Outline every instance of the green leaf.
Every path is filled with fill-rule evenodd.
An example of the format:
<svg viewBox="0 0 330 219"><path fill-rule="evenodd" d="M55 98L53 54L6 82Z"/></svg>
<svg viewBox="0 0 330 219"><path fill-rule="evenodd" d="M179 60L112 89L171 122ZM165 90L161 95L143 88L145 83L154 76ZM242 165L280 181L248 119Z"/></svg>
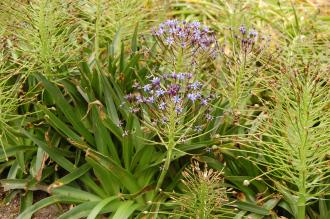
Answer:
<svg viewBox="0 0 330 219"><path fill-rule="evenodd" d="M24 210L17 218L18 219L30 219L35 212L43 208L56 203L78 203L83 201L75 198L64 196L50 196L52 197L48 197L41 200L29 207Z"/></svg>
<svg viewBox="0 0 330 219"><path fill-rule="evenodd" d="M104 191L106 191L107 196L117 194L120 192L121 183L117 176L115 175L103 166L99 164L99 163L92 159L86 158L87 162L93 167L94 173L99 181Z"/></svg>
<svg viewBox="0 0 330 219"><path fill-rule="evenodd" d="M103 155L95 151L89 150L86 153L86 159L92 159L100 165L101 165L111 172L114 176L116 176L129 191L133 193L139 191L140 187L137 183L135 178L133 175L123 168L119 166L112 160L108 157L106 157Z"/></svg>
<svg viewBox="0 0 330 219"><path fill-rule="evenodd" d="M134 204L134 202L132 201L127 201L123 203L122 203L112 218L115 219L126 219L130 217L131 215L139 206L138 204Z"/></svg>
<svg viewBox="0 0 330 219"><path fill-rule="evenodd" d="M27 136L29 138L36 144L44 150L56 163L61 166L65 169L70 172L74 170L75 168L73 164L62 155L60 151L56 148L50 147L44 142L39 139L33 135L28 132L24 130L20 131Z"/></svg>
<svg viewBox="0 0 330 219"><path fill-rule="evenodd" d="M131 49L133 53L137 52L137 45L138 41L137 43L138 29L138 23L137 23L135 28L131 43Z"/></svg>
<svg viewBox="0 0 330 219"><path fill-rule="evenodd" d="M79 135L78 135L73 131L61 120L57 117L44 106L42 105L38 105L39 107L48 117L47 119L52 126L57 130L65 137L67 137L73 140L78 142L83 143L83 142Z"/></svg>
<svg viewBox="0 0 330 219"><path fill-rule="evenodd" d="M87 219L95 219L97 216L102 210L102 209L112 201L118 198L117 196L111 196L113 197L109 197L99 202L92 210L88 216Z"/></svg>
<svg viewBox="0 0 330 219"><path fill-rule="evenodd" d="M89 171L91 167L88 163L86 163L84 164L72 171L68 174L61 178L56 180L55 182L50 185L50 188L55 187L62 186L70 183L75 180L79 178Z"/></svg>
<svg viewBox="0 0 330 219"><path fill-rule="evenodd" d="M35 76L37 77L37 78L45 87L45 88L50 94L55 101L56 105L71 123L76 131L80 134L92 145L94 145L94 140L92 135L85 127L81 120L74 111L68 102L64 97L58 87L57 87L46 79L45 77L39 74Z"/></svg>
<svg viewBox="0 0 330 219"><path fill-rule="evenodd" d="M98 201L94 201L92 202L86 202L79 205L71 209L58 217L57 219L79 219L87 216L92 209L100 202Z"/></svg>
<svg viewBox="0 0 330 219"><path fill-rule="evenodd" d="M28 191L24 196L21 196L20 205L20 213L21 213L26 209L31 206L32 206L33 202L33 193L32 191Z"/></svg>
<svg viewBox="0 0 330 219"><path fill-rule="evenodd" d="M11 146L7 148L9 149L6 149L6 154L5 156L5 154L3 150L0 150L0 162L2 162L6 160L6 156L7 154L7 157L10 157L15 156L17 152L23 152L32 151L36 151L37 149L37 147L33 146L27 146L21 145L23 146Z"/></svg>
<svg viewBox="0 0 330 219"><path fill-rule="evenodd" d="M262 215L270 215L270 211L253 203L246 202L242 202L239 201L235 202L235 205L240 209L248 211L254 213Z"/></svg>
<svg viewBox="0 0 330 219"><path fill-rule="evenodd" d="M100 199L101 198L89 192L78 189L74 187L68 186L62 186L58 188L54 188L51 192L54 196L55 195L66 197L69 197L85 201L99 201Z"/></svg>

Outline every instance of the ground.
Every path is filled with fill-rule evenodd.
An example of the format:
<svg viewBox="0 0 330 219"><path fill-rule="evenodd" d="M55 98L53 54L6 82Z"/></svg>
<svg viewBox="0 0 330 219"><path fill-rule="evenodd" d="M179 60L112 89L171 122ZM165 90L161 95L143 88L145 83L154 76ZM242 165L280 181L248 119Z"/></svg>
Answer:
<svg viewBox="0 0 330 219"><path fill-rule="evenodd" d="M20 206L19 208L20 202L19 197L18 195L13 198L10 203L7 204L3 203L4 198L6 194L3 190L4 189L0 188L0 219L12 219L16 218L19 212ZM64 211L68 209L68 206L62 206L60 207L56 205L52 205L50 206L42 209L35 213L32 219L54 219ZM41 193L35 195L37 196L35 200L33 201L37 201L41 199L46 197L46 195L42 193Z"/></svg>

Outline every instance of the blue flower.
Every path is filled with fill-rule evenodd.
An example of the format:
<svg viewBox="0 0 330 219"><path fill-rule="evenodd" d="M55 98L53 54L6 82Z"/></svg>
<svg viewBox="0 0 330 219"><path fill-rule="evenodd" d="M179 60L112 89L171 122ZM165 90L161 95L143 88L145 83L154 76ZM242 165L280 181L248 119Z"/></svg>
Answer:
<svg viewBox="0 0 330 219"><path fill-rule="evenodd" d="M165 41L167 45L172 45L174 42L174 38L172 37L168 37L168 39L167 37Z"/></svg>
<svg viewBox="0 0 330 219"><path fill-rule="evenodd" d="M208 105L208 100L204 98L202 99L201 100L201 104L205 106Z"/></svg>
<svg viewBox="0 0 330 219"><path fill-rule="evenodd" d="M175 108L175 112L179 114L180 113L184 110L183 109L181 106L176 106Z"/></svg>
<svg viewBox="0 0 330 219"><path fill-rule="evenodd" d="M189 23L185 21L179 22L176 20L168 20L158 26L158 31L153 29L152 31L153 35L160 36L162 37L156 37L156 40L161 41L161 46L166 45L170 47L175 50L182 49L188 55L189 59L195 58L196 57L201 58L205 57L210 57L211 53L217 46L216 39L214 33L210 31L208 27L202 27L200 22L196 21ZM203 48L202 50L199 48ZM209 55L206 53L210 53Z"/></svg>
<svg viewBox="0 0 330 219"><path fill-rule="evenodd" d="M173 28L170 28L169 31L170 34L172 34L176 33L177 30Z"/></svg>
<svg viewBox="0 0 330 219"><path fill-rule="evenodd" d="M188 100L189 99L194 103L198 98L198 96L194 93L189 93L187 96Z"/></svg>
<svg viewBox="0 0 330 219"><path fill-rule="evenodd" d="M146 102L150 103L154 103L155 101L155 100L154 96L151 96L147 98Z"/></svg>
<svg viewBox="0 0 330 219"><path fill-rule="evenodd" d="M165 102L161 102L159 105L159 109L161 110L165 110L166 108L166 103Z"/></svg>
<svg viewBox="0 0 330 219"><path fill-rule="evenodd" d="M184 73L180 73L177 75L177 79L180 80L184 80L185 78L186 77Z"/></svg>
<svg viewBox="0 0 330 219"><path fill-rule="evenodd" d="M147 84L143 86L143 88L145 92L149 92L151 89L151 85L149 84Z"/></svg>
<svg viewBox="0 0 330 219"><path fill-rule="evenodd" d="M195 28L199 28L201 26L200 22L196 21L195 21L191 23L191 26Z"/></svg>
<svg viewBox="0 0 330 219"><path fill-rule="evenodd" d="M130 93L126 95L125 96L124 98L129 102L133 101L134 97L135 96L131 93Z"/></svg>
<svg viewBox="0 0 330 219"><path fill-rule="evenodd" d="M174 19L165 21L165 25L169 26L170 27L176 26L178 23L178 21L176 20L172 20Z"/></svg>
<svg viewBox="0 0 330 219"><path fill-rule="evenodd" d="M246 34L246 28L243 26L242 25L239 29L239 30L243 36L244 35Z"/></svg>
<svg viewBox="0 0 330 219"><path fill-rule="evenodd" d="M172 84L170 85L169 86L167 92L168 94L172 96L177 95L177 93L178 93L180 89L180 85L176 84Z"/></svg>
<svg viewBox="0 0 330 219"><path fill-rule="evenodd" d="M156 95L157 97L161 96L165 94L165 91L164 90L160 88L161 89L156 90Z"/></svg>
<svg viewBox="0 0 330 219"><path fill-rule="evenodd" d="M177 36L180 38L185 38L187 35L187 33L182 30L181 30L177 32Z"/></svg>
<svg viewBox="0 0 330 219"><path fill-rule="evenodd" d="M177 78L177 74L174 72L172 72L171 76L170 74L171 78L176 79Z"/></svg>
<svg viewBox="0 0 330 219"><path fill-rule="evenodd" d="M156 33L157 36L160 36L164 34L164 29L161 27L159 27L158 31Z"/></svg>
<svg viewBox="0 0 330 219"><path fill-rule="evenodd" d="M209 121L213 120L214 117L210 114L208 112L205 116L207 121Z"/></svg>
<svg viewBox="0 0 330 219"><path fill-rule="evenodd" d="M173 98L173 102L176 104L180 102L181 102L182 99L178 96L174 96Z"/></svg>
<svg viewBox="0 0 330 219"><path fill-rule="evenodd" d="M197 82L192 83L190 86L190 88L194 89L192 90L197 90L201 88L202 84L201 83L197 81Z"/></svg>
<svg viewBox="0 0 330 219"><path fill-rule="evenodd" d="M153 85L158 86L159 86L160 82L160 78L158 77L154 77L151 81Z"/></svg>
<svg viewBox="0 0 330 219"><path fill-rule="evenodd" d="M136 99L137 103L144 103L144 99L141 95L137 95L139 96L136 96Z"/></svg>
<svg viewBox="0 0 330 219"><path fill-rule="evenodd" d="M250 36L248 37L255 38L258 36L258 32L254 29L252 29L250 30L248 35Z"/></svg>
<svg viewBox="0 0 330 219"><path fill-rule="evenodd" d="M161 123L164 124L167 122L168 122L168 121L167 117L163 116L161 120Z"/></svg>

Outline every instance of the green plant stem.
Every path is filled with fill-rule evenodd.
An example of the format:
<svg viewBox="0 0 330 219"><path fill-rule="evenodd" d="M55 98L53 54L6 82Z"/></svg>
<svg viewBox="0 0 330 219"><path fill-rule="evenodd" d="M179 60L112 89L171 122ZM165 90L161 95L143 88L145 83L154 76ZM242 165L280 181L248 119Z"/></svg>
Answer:
<svg viewBox="0 0 330 219"><path fill-rule="evenodd" d="M301 127L300 129L301 131L302 146L299 152L300 159L299 176L300 185L299 186L299 195L297 205L298 211L298 215L297 219L305 219L306 203L306 181L307 183L306 174L307 165L306 156L307 151L306 150L308 142L308 131L303 127L308 127L308 125L307 121L309 121L308 111L309 111L308 107L310 100L308 95L303 95L302 101L301 100L302 105L299 108L299 116ZM303 94L308 94L308 91L304 89L304 90Z"/></svg>
<svg viewBox="0 0 330 219"><path fill-rule="evenodd" d="M297 219L305 219L306 198L305 196L306 192L305 184L306 180L306 172L305 167L306 169L305 155L304 151L302 151L300 152L301 160L302 164L301 162L300 177L299 175L301 186L300 184L299 191L299 195L297 204L298 210L298 215Z"/></svg>
<svg viewBox="0 0 330 219"><path fill-rule="evenodd" d="M167 154L164 166L163 165L162 171L157 183L156 190L156 191L160 191L159 190L164 180L166 174L169 168L171 162L171 158L173 149L173 147L171 148L169 147L167 151Z"/></svg>
<svg viewBox="0 0 330 219"><path fill-rule="evenodd" d="M175 70L177 71L175 72L179 72L183 71L184 68L183 63L183 59L184 53L182 48L177 55L177 65Z"/></svg>
<svg viewBox="0 0 330 219"><path fill-rule="evenodd" d="M156 192L158 192L161 187L165 177L170 165L171 161L172 154L173 150L174 149L176 144L175 141L176 121L175 105L174 107L173 103L171 107L170 105L170 111L169 122L168 137L167 150L166 155L166 159L160 176L157 183L156 188Z"/></svg>
<svg viewBox="0 0 330 219"><path fill-rule="evenodd" d="M305 219L305 212L306 208L305 204L301 204L301 206L298 202L298 214L297 219Z"/></svg>

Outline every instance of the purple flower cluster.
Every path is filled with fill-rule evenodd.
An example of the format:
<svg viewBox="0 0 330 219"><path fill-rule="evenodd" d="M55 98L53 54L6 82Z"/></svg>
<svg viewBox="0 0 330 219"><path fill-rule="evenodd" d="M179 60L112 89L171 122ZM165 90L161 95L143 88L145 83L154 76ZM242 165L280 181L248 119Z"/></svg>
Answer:
<svg viewBox="0 0 330 219"><path fill-rule="evenodd" d="M247 30L247 28L243 25L239 27L239 34L235 34L235 38L239 40L240 46L244 53L249 53L255 48L257 43L260 44L257 49L259 49L263 48L265 43L269 43L269 38L264 37L266 36L260 37L258 32L253 28ZM264 43L261 47L261 42L259 41L264 41Z"/></svg>
<svg viewBox="0 0 330 219"><path fill-rule="evenodd" d="M184 21L172 20L168 20L158 26L160 27L152 29L152 34L155 36L161 46L172 51L171 55L179 51L185 53L186 58L190 58L192 63L196 65L200 58L212 57L214 58L217 54L218 48L216 40L214 33L208 27L201 25L201 23L196 21L191 23Z"/></svg>
<svg viewBox="0 0 330 219"><path fill-rule="evenodd" d="M210 105L209 103L213 98L205 88L201 82L193 79L193 75L190 73L175 73L165 74L159 77L149 77L149 83L142 86L137 86L138 91L133 94L126 95L126 100L132 104L131 112L138 112L142 107L146 107L151 115L157 116L152 120L160 122L161 125L168 121L168 117L174 112L177 118L187 115L196 114L200 112L205 112L203 121L211 121L214 119L211 115Z"/></svg>

